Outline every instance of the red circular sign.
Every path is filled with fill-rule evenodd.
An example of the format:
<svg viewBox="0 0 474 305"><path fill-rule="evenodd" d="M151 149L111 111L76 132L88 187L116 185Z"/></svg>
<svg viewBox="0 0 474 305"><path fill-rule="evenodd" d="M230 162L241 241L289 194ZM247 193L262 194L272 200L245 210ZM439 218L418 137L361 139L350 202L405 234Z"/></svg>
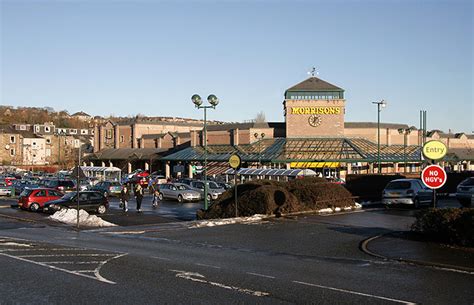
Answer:
<svg viewBox="0 0 474 305"><path fill-rule="evenodd" d="M446 173L443 168L437 165L429 165L422 171L421 178L424 185L431 189L436 189L440 188L446 183L447 177Z"/></svg>

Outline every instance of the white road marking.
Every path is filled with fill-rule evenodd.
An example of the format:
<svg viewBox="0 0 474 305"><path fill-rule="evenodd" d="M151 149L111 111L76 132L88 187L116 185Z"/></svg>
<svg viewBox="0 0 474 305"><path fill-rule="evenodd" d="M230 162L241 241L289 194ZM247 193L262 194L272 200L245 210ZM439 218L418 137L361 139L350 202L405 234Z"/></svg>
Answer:
<svg viewBox="0 0 474 305"><path fill-rule="evenodd" d="M380 296L363 293L358 292L354 291L337 288L320 285L309 283L297 281L293 281L293 283L301 284L303 285L315 287L325 289L341 292L368 297L394 302L409 305L414 305L417 303L394 299Z"/></svg>
<svg viewBox="0 0 474 305"><path fill-rule="evenodd" d="M206 267L208 267L216 269L221 269L221 267L210 265L198 263L195 263L195 265Z"/></svg>
<svg viewBox="0 0 474 305"><path fill-rule="evenodd" d="M366 212L366 210L354 210L356 211L340 212L333 213L321 214L317 215L320 216L327 217L334 216L342 215L346 214L361 213Z"/></svg>
<svg viewBox="0 0 474 305"><path fill-rule="evenodd" d="M52 264L97 264L102 262L100 261L78 261L80 262L74 261L56 261L52 262L44 261L46 262L41 262L39 263Z"/></svg>
<svg viewBox="0 0 474 305"><path fill-rule="evenodd" d="M0 246L10 246L27 247L32 247L32 245L30 244L25 244L13 242L4 242L0 244Z"/></svg>
<svg viewBox="0 0 474 305"><path fill-rule="evenodd" d="M86 251L91 249L77 248L78 249L72 248L50 248L52 249L46 248L29 248L27 249L8 249L0 250L0 252L18 252L37 251L77 251L75 250L82 251Z"/></svg>
<svg viewBox="0 0 474 305"><path fill-rule="evenodd" d="M158 259L162 260L171 261L171 259L162 257L152 256L152 258Z"/></svg>
<svg viewBox="0 0 474 305"><path fill-rule="evenodd" d="M261 277L275 279L275 277L273 276L266 275L255 273L250 272L246 272L247 274L256 276Z"/></svg>
<svg viewBox="0 0 474 305"><path fill-rule="evenodd" d="M248 289L223 284L206 280L205 276L198 273L184 271L178 270L169 270L176 273L176 277L192 281L210 285L226 289L259 297L269 296L270 294L266 292L256 291Z"/></svg>
<svg viewBox="0 0 474 305"><path fill-rule="evenodd" d="M15 257L26 258L45 257L68 257L87 256L93 257L108 256L113 256L116 254L55 254L51 255L20 255Z"/></svg>

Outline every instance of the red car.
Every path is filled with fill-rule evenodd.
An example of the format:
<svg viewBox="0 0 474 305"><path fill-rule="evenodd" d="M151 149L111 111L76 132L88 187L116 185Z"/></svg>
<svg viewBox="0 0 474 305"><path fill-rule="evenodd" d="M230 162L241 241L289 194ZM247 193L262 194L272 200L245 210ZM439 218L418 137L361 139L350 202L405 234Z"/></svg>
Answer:
<svg viewBox="0 0 474 305"><path fill-rule="evenodd" d="M5 180L5 182L7 186L12 186L14 180L16 180L16 178L12 177L6 177Z"/></svg>
<svg viewBox="0 0 474 305"><path fill-rule="evenodd" d="M18 202L19 207L25 210L30 210L34 212L39 210L39 209L43 208L45 203L53 200L57 200L65 195L56 190L48 188L41 188L29 189L27 188L21 193Z"/></svg>

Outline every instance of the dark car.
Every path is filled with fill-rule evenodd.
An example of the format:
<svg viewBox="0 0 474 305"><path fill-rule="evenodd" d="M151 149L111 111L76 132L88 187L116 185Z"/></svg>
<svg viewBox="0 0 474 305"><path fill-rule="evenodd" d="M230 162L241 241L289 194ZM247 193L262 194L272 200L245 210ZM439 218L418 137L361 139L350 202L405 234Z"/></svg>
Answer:
<svg viewBox="0 0 474 305"><path fill-rule="evenodd" d="M463 207L469 207L473 205L474 201L474 177L470 177L462 181L457 187L456 197Z"/></svg>
<svg viewBox="0 0 474 305"><path fill-rule="evenodd" d="M44 207L45 204L50 201L56 200L60 198L64 195L58 191L53 189L43 188L34 188L36 189L25 188L21 193L18 200L18 206L23 209L30 210L34 212L39 210Z"/></svg>
<svg viewBox="0 0 474 305"><path fill-rule="evenodd" d="M75 191L75 185L74 181L70 180L60 180L50 179L52 180L48 180L45 185L48 188L52 188L60 191L65 193Z"/></svg>
<svg viewBox="0 0 474 305"><path fill-rule="evenodd" d="M95 191L99 192L105 196L106 197L110 196L111 195L116 195L116 196L120 195L120 194L122 190L122 186L120 182L110 181L101 181L94 186L90 188L91 191Z"/></svg>
<svg viewBox="0 0 474 305"><path fill-rule="evenodd" d="M91 191L79 192L79 208L85 210L89 212L95 212L99 214L104 214L109 207L109 203L106 197L104 197L102 193ZM72 208L77 209L77 192L72 192L65 195L59 199L49 202L44 205L43 211L50 213L54 213L64 208Z"/></svg>
<svg viewBox="0 0 474 305"><path fill-rule="evenodd" d="M420 207L421 204L432 204L433 195L433 191L425 187L419 179L397 179L388 183L383 191L382 196L382 203L388 207L388 206L400 204L405 205L409 205L416 208Z"/></svg>

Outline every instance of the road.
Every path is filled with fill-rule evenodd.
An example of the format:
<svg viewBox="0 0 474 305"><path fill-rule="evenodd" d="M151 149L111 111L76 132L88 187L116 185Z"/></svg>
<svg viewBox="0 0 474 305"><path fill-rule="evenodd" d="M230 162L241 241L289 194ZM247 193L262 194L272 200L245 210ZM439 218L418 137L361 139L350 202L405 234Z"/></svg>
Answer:
<svg viewBox="0 0 474 305"><path fill-rule="evenodd" d="M474 304L474 275L376 259L359 250L360 242L368 237L387 231L404 229L412 220L412 211L374 209L360 212L329 216L310 216L263 221L256 224L239 224L214 227L192 228L185 222L165 222L154 225L125 227L77 232L67 228L50 226L41 222L24 222L0 217L0 304L73 304L90 303L117 304L243 304L422 304Z"/></svg>

